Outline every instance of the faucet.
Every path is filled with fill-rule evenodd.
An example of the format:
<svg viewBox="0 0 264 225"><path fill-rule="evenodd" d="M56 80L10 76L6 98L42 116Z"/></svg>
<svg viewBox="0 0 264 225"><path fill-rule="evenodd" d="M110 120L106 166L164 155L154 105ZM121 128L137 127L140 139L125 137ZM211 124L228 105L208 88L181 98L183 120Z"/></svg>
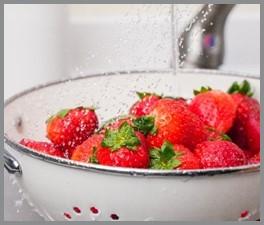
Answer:
<svg viewBox="0 0 264 225"><path fill-rule="evenodd" d="M223 63L224 55L224 33L225 23L228 16L232 9L234 8L235 4L205 4L199 12L195 16L192 20L186 27L183 32L179 37L178 41L179 51L179 57L180 67L191 68L199 68L216 69Z"/></svg>

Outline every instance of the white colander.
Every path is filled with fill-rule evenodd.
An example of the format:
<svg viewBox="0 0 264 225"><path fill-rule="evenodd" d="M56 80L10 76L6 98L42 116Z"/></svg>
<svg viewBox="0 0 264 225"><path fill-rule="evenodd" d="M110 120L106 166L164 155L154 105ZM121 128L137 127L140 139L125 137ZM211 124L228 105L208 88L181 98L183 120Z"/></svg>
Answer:
<svg viewBox="0 0 264 225"><path fill-rule="evenodd" d="M255 91L255 97L259 99L260 92L259 79L249 75L228 73L204 70L182 70L175 76L169 71L163 71L112 73L75 78L71 80L56 82L34 88L19 94L8 100L5 104L4 116L5 148L5 167L10 173L14 173L18 183L26 194L46 219L59 221L70 220L104 220L142 221L151 220L167 221L230 220L255 220L259 218L260 198L260 164L230 168L204 170L174 171L121 168L82 163L50 156L36 152L18 144L19 140L24 137L39 140L45 140L45 121L48 116L63 108L69 108L81 105L95 106L101 121L127 113L128 108L136 99L135 91L147 91L161 93L172 96L192 97L192 90L201 86L209 86L219 89L226 90L233 81L241 81L246 78L251 84Z"/></svg>

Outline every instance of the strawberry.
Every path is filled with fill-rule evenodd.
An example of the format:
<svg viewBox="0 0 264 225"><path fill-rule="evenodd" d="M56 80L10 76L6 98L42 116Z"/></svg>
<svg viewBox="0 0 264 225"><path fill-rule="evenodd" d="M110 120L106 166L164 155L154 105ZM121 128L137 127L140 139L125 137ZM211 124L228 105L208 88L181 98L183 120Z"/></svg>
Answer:
<svg viewBox="0 0 264 225"><path fill-rule="evenodd" d="M44 153L50 155L64 158L64 154L63 151L55 147L52 143L41 141L37 141L29 139L23 138L19 143L38 152Z"/></svg>
<svg viewBox="0 0 264 225"><path fill-rule="evenodd" d="M101 147L101 143L103 139L103 135L101 134L94 134L81 144L75 148L71 157L71 160L81 161L82 162L97 163L97 160L95 155L98 148L99 149Z"/></svg>
<svg viewBox="0 0 264 225"><path fill-rule="evenodd" d="M260 163L260 153L256 154L252 157L248 159L248 164L255 164Z"/></svg>
<svg viewBox="0 0 264 225"><path fill-rule="evenodd" d="M150 151L151 163L151 168L156 169L197 169L201 168L199 159L187 148L182 145L174 145L167 141L166 142L165 141L159 150L159 148L155 148Z"/></svg>
<svg viewBox="0 0 264 225"><path fill-rule="evenodd" d="M202 121L210 127L212 127L221 132L227 132L232 126L235 115L236 108L235 107L234 101L229 94L218 90L213 90L209 88L202 87L200 91L194 91L195 96L191 102L189 108L192 112L199 116Z"/></svg>
<svg viewBox="0 0 264 225"><path fill-rule="evenodd" d="M153 93L143 92L137 92L137 94L140 99L140 100L135 103L132 106L129 111L130 114L136 117L144 116L145 115L149 114L149 113L151 109L155 104L155 103L162 97Z"/></svg>
<svg viewBox="0 0 264 225"><path fill-rule="evenodd" d="M255 99L251 98L252 94L250 86L247 81L243 81L241 85L239 85L235 82L228 91L234 99L236 99L237 108L236 111L236 116L233 127L230 132L230 135L233 141L239 146L244 149L248 149L251 154L257 154L260 150L260 106L259 102Z"/></svg>
<svg viewBox="0 0 264 225"><path fill-rule="evenodd" d="M165 141L169 141L173 144L181 144L192 150L199 143L207 139L207 132L203 123L198 116L191 112L185 102L178 100L168 98L160 99L152 110L149 115L154 118L154 127L151 131L155 131L147 135L147 142L150 147L156 147L160 148Z"/></svg>
<svg viewBox="0 0 264 225"><path fill-rule="evenodd" d="M128 122L124 122L116 129L106 129L103 140L101 144L101 147L97 149L96 156L99 164L111 166L116 166L136 168L148 168L149 164L149 152L146 145L146 141L144 135L137 131L135 131L133 127Z"/></svg>
<svg viewBox="0 0 264 225"><path fill-rule="evenodd" d="M60 111L55 115L51 117L47 120L47 136L55 145L60 147L73 149L84 141L90 136L92 135L94 131L98 128L98 120L95 111L90 108L79 107L72 109L65 109Z"/></svg>
<svg viewBox="0 0 264 225"><path fill-rule="evenodd" d="M206 141L197 145L196 149L194 150L194 154L200 159L202 167L205 168L212 168L225 167L240 166L246 164L247 161L244 152L235 144L229 141L224 141L220 140L222 141Z"/></svg>

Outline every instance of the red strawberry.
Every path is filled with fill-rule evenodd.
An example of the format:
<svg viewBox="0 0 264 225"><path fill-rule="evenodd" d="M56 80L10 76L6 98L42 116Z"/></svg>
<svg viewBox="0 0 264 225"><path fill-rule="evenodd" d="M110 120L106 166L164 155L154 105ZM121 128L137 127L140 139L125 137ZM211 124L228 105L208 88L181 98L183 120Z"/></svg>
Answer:
<svg viewBox="0 0 264 225"><path fill-rule="evenodd" d="M260 153L259 153L255 155L249 159L248 160L248 164L255 164L260 163Z"/></svg>
<svg viewBox="0 0 264 225"><path fill-rule="evenodd" d="M171 142L173 144L181 144L192 150L199 143L207 139L207 132L205 127L203 123L198 116L191 112L185 102L178 100L168 98L164 98L159 100L149 115L154 118L154 132L148 134L147 140L149 147L161 147L164 142L167 141Z"/></svg>
<svg viewBox="0 0 264 225"><path fill-rule="evenodd" d="M48 154L50 155L64 158L64 153L60 149L53 147L55 146L51 143L41 141L37 141L29 139L25 139L24 137L19 143L27 147L42 153Z"/></svg>
<svg viewBox="0 0 264 225"><path fill-rule="evenodd" d="M143 116L149 114L150 111L155 103L162 97L157 95L156 94L144 92L145 93L139 92L137 92L138 97L139 95L140 100L138 101L130 108L129 113L134 116L137 117Z"/></svg>
<svg viewBox="0 0 264 225"><path fill-rule="evenodd" d="M75 148L71 157L71 160L74 160L83 162L87 162L96 163L97 161L95 154L96 154L97 148L98 150L101 146L101 143L103 139L103 135L101 134L94 134L85 141L80 145Z"/></svg>
<svg viewBox="0 0 264 225"><path fill-rule="evenodd" d="M98 120L94 110L89 108L79 107L72 109L66 109L62 110L55 115L48 119L47 124L47 136L55 145L60 146L64 148L73 148L80 144L93 134L93 133L98 127Z"/></svg>
<svg viewBox="0 0 264 225"><path fill-rule="evenodd" d="M98 149L96 153L97 159L100 164L111 166L115 166L137 168L147 168L149 165L149 152L146 145L145 137L141 133L134 130L132 126L127 123L129 122L125 122L120 125L120 127L116 129L108 129L106 130L104 138L102 142L102 147Z"/></svg>
<svg viewBox="0 0 264 225"><path fill-rule="evenodd" d="M231 142L227 141L205 141L205 142L198 144L194 152L199 159L200 157L201 164L203 168L209 168L228 167L244 165L247 162L246 157L243 151L235 144Z"/></svg>
<svg viewBox="0 0 264 225"><path fill-rule="evenodd" d="M181 155L179 158L181 162L180 169L197 169L201 168L200 160L196 155L195 156L191 150L187 148L182 145L174 145L174 149L182 154Z"/></svg>
<svg viewBox="0 0 264 225"><path fill-rule="evenodd" d="M244 149L248 149L252 154L257 154L260 150L260 106L259 102L255 99L251 98L252 94L249 83L245 81L236 89L233 87L235 83L230 87L229 92L234 99L240 99L237 102L236 118L235 119L234 124L230 132L230 135L233 141L239 146Z"/></svg>
<svg viewBox="0 0 264 225"><path fill-rule="evenodd" d="M236 109L240 103L244 98L244 95L237 93L233 94L231 94L231 96L235 104Z"/></svg>
<svg viewBox="0 0 264 225"><path fill-rule="evenodd" d="M233 140L236 143L243 148L249 149L251 151L257 154L260 150L260 105L258 101L249 97L245 97L245 98L239 105L237 109L237 113L233 128L232 129L230 133Z"/></svg>
<svg viewBox="0 0 264 225"><path fill-rule="evenodd" d="M209 126L212 127L221 132L227 132L232 126L235 115L236 108L233 100L230 95L224 92L217 90L211 90L210 88L206 88L202 87L200 92L194 91L196 95L190 104L189 109L194 113L199 116L204 123Z"/></svg>
<svg viewBox="0 0 264 225"><path fill-rule="evenodd" d="M151 161L151 168L156 169L197 169L201 168L200 162L198 158L187 148L182 145L173 145L169 142L164 142L160 149L159 148L155 148L150 151Z"/></svg>

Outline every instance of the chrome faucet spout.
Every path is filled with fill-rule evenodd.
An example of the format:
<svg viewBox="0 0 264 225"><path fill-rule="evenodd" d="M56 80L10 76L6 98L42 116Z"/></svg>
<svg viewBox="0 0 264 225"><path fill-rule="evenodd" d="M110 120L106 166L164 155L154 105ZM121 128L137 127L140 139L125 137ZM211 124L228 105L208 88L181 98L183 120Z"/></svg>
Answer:
<svg viewBox="0 0 264 225"><path fill-rule="evenodd" d="M224 31L226 20L228 16L234 7L234 4L215 4L213 5L205 4L192 21L184 30L180 36L178 40L179 50L179 55L180 67L203 68L217 69L223 62L224 56Z"/></svg>

